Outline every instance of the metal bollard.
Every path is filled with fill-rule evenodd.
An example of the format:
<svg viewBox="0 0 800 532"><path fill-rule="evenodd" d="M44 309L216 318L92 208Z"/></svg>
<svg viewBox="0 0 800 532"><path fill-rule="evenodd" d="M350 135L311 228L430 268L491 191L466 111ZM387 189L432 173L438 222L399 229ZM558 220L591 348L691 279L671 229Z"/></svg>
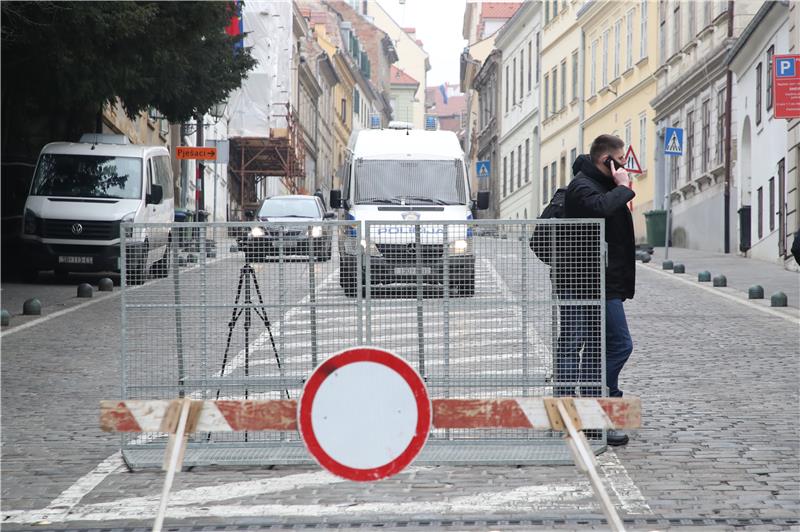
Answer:
<svg viewBox="0 0 800 532"><path fill-rule="evenodd" d="M713 286L716 287L726 287L727 285L727 280L725 276L721 274L713 278Z"/></svg>
<svg viewBox="0 0 800 532"><path fill-rule="evenodd" d="M77 288L77 298L91 298L93 295L93 288L90 284L86 283L80 283Z"/></svg>
<svg viewBox="0 0 800 532"><path fill-rule="evenodd" d="M41 315L42 306L40 301L36 298L32 298L25 301L23 305L23 315Z"/></svg>
<svg viewBox="0 0 800 532"><path fill-rule="evenodd" d="M685 273L685 266L682 264L674 264L673 269L673 273L678 273L682 274Z"/></svg>
<svg viewBox="0 0 800 532"><path fill-rule="evenodd" d="M764 290L762 286L758 285L753 285L748 290L748 299L764 299Z"/></svg>
<svg viewBox="0 0 800 532"><path fill-rule="evenodd" d="M10 323L10 314L7 309L2 309L2 311L0 311L0 325L5 326L9 325Z"/></svg>
<svg viewBox="0 0 800 532"><path fill-rule="evenodd" d="M710 282L711 280L711 274L710 272L706 270L698 273L698 282Z"/></svg>
<svg viewBox="0 0 800 532"><path fill-rule="evenodd" d="M666 260L662 262L662 269L666 270L670 270L673 269L673 261L671 260Z"/></svg>
<svg viewBox="0 0 800 532"><path fill-rule="evenodd" d="M788 303L788 299L786 294L782 291L778 291L771 296L771 307L786 307Z"/></svg>
<svg viewBox="0 0 800 532"><path fill-rule="evenodd" d="M113 291L113 282L109 277L103 277L98 282L98 290L102 292L108 291L109 292Z"/></svg>

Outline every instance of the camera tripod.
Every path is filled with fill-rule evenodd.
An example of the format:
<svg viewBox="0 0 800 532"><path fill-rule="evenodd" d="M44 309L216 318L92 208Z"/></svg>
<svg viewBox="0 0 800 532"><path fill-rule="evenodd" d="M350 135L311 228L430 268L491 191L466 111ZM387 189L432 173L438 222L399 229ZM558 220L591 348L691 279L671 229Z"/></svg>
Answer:
<svg viewBox="0 0 800 532"><path fill-rule="evenodd" d="M250 347L250 330L252 325L253 313L263 322L269 335L270 342L281 378L284 377L283 369L273 336L270 322L254 269L249 262L241 268L238 283L234 306L228 326L228 334L221 367L220 377L224 376L229 354L233 333L239 319L244 313L244 350L245 356L244 373L245 377L249 377ZM254 290L258 301L257 307L253 303L252 294ZM286 399L291 398L287 387L285 391ZM221 389L217 389L216 399L219 399ZM248 399L248 391L246 387L244 397Z"/></svg>

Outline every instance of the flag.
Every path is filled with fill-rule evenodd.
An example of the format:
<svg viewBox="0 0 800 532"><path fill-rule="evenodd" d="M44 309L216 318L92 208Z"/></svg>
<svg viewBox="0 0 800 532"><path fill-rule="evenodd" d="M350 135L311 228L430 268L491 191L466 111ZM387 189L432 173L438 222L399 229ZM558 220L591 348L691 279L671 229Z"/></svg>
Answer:
<svg viewBox="0 0 800 532"><path fill-rule="evenodd" d="M226 34L233 36L238 36L243 34L243 18L240 13L241 7L239 0L234 0L230 5L231 18L229 24L226 28ZM235 48L243 48L243 38L234 45Z"/></svg>
<svg viewBox="0 0 800 532"><path fill-rule="evenodd" d="M443 101L444 104L447 104L448 102L447 90L445 84L441 84L439 88Z"/></svg>

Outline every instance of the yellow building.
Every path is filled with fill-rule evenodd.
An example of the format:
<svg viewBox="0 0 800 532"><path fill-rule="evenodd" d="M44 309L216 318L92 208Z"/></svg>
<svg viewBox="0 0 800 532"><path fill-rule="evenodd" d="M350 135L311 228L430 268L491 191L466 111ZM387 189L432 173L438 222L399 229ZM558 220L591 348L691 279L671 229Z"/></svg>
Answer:
<svg viewBox="0 0 800 532"><path fill-rule="evenodd" d="M657 88L654 73L658 66L658 4L652 0L634 1L608 1L587 3L577 12L577 22L583 34L583 84L584 96L582 149L585 153L596 136L607 133L619 136L627 146L632 146L642 168L643 174L634 176L632 185L636 193L632 208L637 243L646 241L644 213L653 209L654 195L656 135L653 110L649 103L656 95Z"/></svg>
<svg viewBox="0 0 800 532"><path fill-rule="evenodd" d="M537 207L533 214L538 215L551 198L556 188L566 186L572 177L571 166L577 155L583 153L580 124L583 95L581 89L581 31L576 19L576 14L584 2L543 2L542 27L540 37L535 45L540 62L536 65L535 74L540 83L539 94L540 101L539 110L541 125L539 162L537 172L540 176L535 201Z"/></svg>

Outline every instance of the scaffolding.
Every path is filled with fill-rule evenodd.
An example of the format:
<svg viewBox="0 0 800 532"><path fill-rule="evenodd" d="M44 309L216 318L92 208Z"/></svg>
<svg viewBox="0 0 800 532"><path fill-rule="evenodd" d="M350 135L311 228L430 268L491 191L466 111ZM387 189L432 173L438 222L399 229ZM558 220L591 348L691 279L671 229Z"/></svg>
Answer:
<svg viewBox="0 0 800 532"><path fill-rule="evenodd" d="M269 128L269 137L234 137L230 139L229 187L232 200L240 206L231 213L231 219L244 220L244 212L257 209L260 199L257 188L268 177L278 177L289 194L303 194L309 192L304 189L305 173L305 148L302 129L297 113L290 104L279 104L285 108L285 114L275 115L276 118L284 118L286 127Z"/></svg>

